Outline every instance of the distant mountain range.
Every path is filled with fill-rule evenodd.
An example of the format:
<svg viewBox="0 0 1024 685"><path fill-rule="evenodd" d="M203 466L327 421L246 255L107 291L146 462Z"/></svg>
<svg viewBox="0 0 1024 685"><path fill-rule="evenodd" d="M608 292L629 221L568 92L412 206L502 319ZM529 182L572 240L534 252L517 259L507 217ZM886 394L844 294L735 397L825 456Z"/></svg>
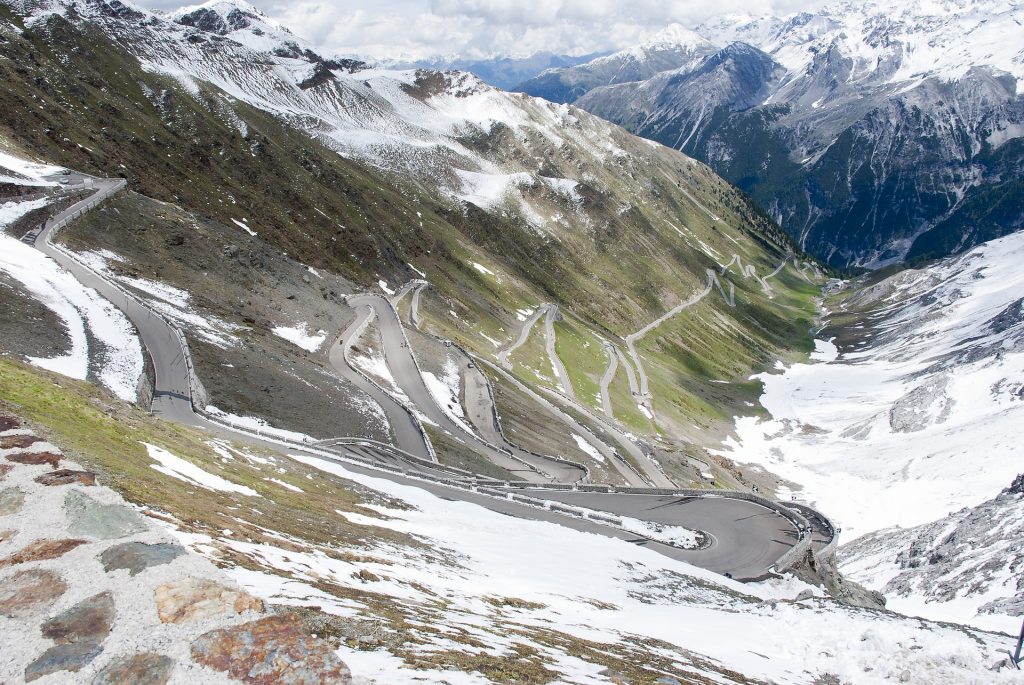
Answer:
<svg viewBox="0 0 1024 685"><path fill-rule="evenodd" d="M440 57L408 63L399 63L394 65L403 68L412 68L419 67L433 70L444 71L454 70L470 72L488 84L506 90L514 90L516 86L548 70L569 68L589 62L607 53L601 52L578 56L561 55L548 52L539 52L527 57L500 57L491 59L473 60Z"/></svg>
<svg viewBox="0 0 1024 685"><path fill-rule="evenodd" d="M1024 227L1024 102L1020 83L1024 75L1024 43L1021 39L1024 7L1008 0L915 0L895 9L884 3L835 3L818 12L779 17L729 16L691 31L673 26L645 44L572 67L549 70L519 85L517 90L557 102L569 102L649 138L697 157L756 198L806 250L837 267L878 267L905 260L914 261L953 253Z"/></svg>

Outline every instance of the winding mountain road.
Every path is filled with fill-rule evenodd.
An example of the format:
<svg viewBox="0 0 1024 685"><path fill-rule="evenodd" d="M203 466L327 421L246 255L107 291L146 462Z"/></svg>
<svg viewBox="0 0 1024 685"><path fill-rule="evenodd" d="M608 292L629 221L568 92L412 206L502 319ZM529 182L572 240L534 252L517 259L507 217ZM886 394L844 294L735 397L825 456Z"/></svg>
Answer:
<svg viewBox="0 0 1024 685"><path fill-rule="evenodd" d="M556 377L563 393L569 399L575 403L576 397L572 384L567 371L556 351L556 333L554 327L554 323L560 316L557 305L548 305L545 317L545 341L546 351L555 372Z"/></svg>
<svg viewBox="0 0 1024 685"><path fill-rule="evenodd" d="M452 497L515 516L556 522L562 525L644 545L656 551L741 580L763 577L796 543L798 517L741 499L720 496L696 497L655 493L632 494L552 490L534 485L528 493L551 500L668 525L679 525L709 532L713 542L706 550L687 550L657 542L636 533L551 511L477 493L454 482L465 478L440 465L429 465L422 459L389 446L356 439L335 439L333 455L309 446L281 442L213 421L196 412L193 387L199 387L183 335L170 323L133 296L79 262L72 253L52 245L53 235L61 226L125 187L124 181L74 177L76 185L97 188L95 193L58 214L33 238L34 245L74 275L83 285L94 289L127 314L153 363L156 377L153 412L163 418L200 428L212 434L289 454L299 454L343 464L344 468L424 489L443 497ZM368 307L380 318L389 365L406 379L402 389L416 390L418 407L442 413L423 384L411 352L403 343L405 335L390 303L377 295L358 295L351 298L358 315L331 348L336 359L340 345L344 363L344 345L354 339L370 318ZM451 485L418 479L438 473L450 474ZM380 470L400 468L406 473Z"/></svg>
<svg viewBox="0 0 1024 685"><path fill-rule="evenodd" d="M618 364L618 358L616 352L616 348L609 342L603 340L602 344L608 358L608 365L604 374L600 382L600 393L602 408L607 418L614 419L613 409L610 397L609 387L615 376Z"/></svg>
<svg viewBox="0 0 1024 685"><path fill-rule="evenodd" d="M540 318L545 315L551 305L542 302L538 307L528 318L521 329L518 338L508 347L498 352L497 357L499 364L506 368L511 368L509 357L513 352L525 343L528 338L533 327Z"/></svg>
<svg viewBox="0 0 1024 685"><path fill-rule="evenodd" d="M369 307L355 308L356 317L331 346L328 353L330 364L339 375L371 396L384 411L393 434L397 446L414 455L426 458L432 458L432 454L422 433L421 427L408 408L404 407L400 402L353 367L348 358L348 352L375 315L373 308Z"/></svg>
<svg viewBox="0 0 1024 685"><path fill-rule="evenodd" d="M463 424L455 420L441 408L425 383L395 309L385 298L374 294L361 294L348 297L350 307L371 307L375 313L383 340L386 362L396 382L409 398L412 403L434 423L454 437L470 444L494 464L525 480L533 482L579 482L587 473L579 467L551 459L544 459L528 453L519 453L510 447L503 449L484 440Z"/></svg>

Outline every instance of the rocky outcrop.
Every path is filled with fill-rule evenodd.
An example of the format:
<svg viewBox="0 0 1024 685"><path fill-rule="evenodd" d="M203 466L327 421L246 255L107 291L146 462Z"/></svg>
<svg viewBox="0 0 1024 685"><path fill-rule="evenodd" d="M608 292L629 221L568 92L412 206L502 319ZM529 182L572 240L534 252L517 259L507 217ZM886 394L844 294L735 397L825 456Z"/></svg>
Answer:
<svg viewBox="0 0 1024 685"><path fill-rule="evenodd" d="M905 597L936 604L951 602L968 605L972 600L977 614L1024 615L1024 577L1021 573L1024 554L1024 474L1021 474L998 496L975 507L967 508L934 522L907 529L886 529L863 537L840 548L840 562L857 577L871 582L894 602Z"/></svg>

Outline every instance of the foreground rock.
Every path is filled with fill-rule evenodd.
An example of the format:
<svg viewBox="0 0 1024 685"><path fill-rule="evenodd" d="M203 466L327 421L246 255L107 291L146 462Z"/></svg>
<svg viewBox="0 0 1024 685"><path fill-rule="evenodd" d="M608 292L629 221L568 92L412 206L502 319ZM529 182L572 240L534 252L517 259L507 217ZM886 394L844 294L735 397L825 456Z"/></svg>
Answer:
<svg viewBox="0 0 1024 685"><path fill-rule="evenodd" d="M298 617L290 613L264 617L264 602L238 588L207 560L193 553L99 482L96 474L67 461L57 449L45 442L45 451L20 451L0 464L4 487L0 489L0 685L23 682L88 683L95 685L162 685L169 683L231 684L240 682L268 684L349 683L349 672L328 643L311 636ZM40 442L14 419L0 416L0 439L11 445L35 445Z"/></svg>
<svg viewBox="0 0 1024 685"><path fill-rule="evenodd" d="M351 682L350 671L325 642L309 636L299 618L289 614L269 617L231 628L212 631L199 637L192 645L192 654L196 661L228 674L242 682L254 685L303 685L332 684L345 685Z"/></svg>

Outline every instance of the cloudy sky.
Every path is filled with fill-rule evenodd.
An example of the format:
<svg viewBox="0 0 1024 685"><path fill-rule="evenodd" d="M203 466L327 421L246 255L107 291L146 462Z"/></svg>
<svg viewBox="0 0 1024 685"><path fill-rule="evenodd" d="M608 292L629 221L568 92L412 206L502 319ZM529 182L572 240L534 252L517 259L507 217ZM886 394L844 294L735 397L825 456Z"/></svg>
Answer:
<svg viewBox="0 0 1024 685"><path fill-rule="evenodd" d="M438 55L478 58L499 55L525 56L545 50L563 54L583 54L633 45L674 21L689 26L729 12L761 13L794 11L818 4L818 0L585 0L295 0L250 0L253 4L326 53L358 53L366 56L417 59ZM156 9L168 9L187 4L170 0L135 1Z"/></svg>

